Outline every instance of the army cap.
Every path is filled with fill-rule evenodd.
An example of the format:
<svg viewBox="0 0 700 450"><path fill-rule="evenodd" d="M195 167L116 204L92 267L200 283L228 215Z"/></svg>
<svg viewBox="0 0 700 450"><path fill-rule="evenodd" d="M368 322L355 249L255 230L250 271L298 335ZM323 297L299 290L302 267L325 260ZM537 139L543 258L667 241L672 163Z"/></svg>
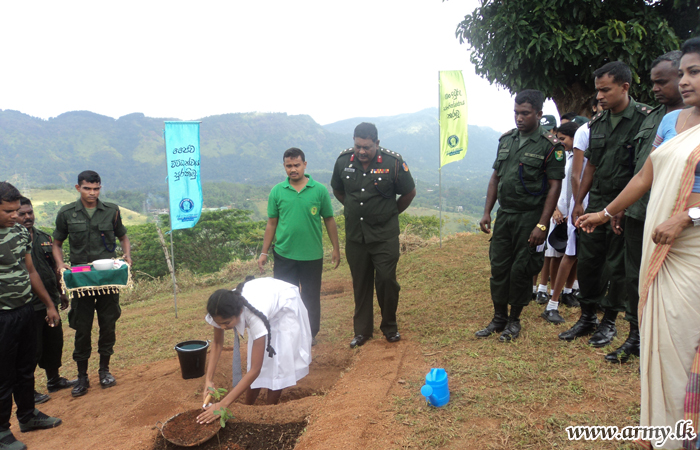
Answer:
<svg viewBox="0 0 700 450"><path fill-rule="evenodd" d="M541 119L540 120L540 125L548 131L550 131L557 126L557 122L555 116L551 115L543 115Z"/></svg>

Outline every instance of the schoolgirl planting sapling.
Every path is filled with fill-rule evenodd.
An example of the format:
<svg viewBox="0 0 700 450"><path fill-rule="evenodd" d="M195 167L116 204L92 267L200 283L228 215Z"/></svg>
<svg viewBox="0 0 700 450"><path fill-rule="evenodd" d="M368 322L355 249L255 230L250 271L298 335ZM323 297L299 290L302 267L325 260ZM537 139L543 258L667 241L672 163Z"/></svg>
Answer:
<svg viewBox="0 0 700 450"><path fill-rule="evenodd" d="M230 405L246 391L245 404L252 405L256 400L262 388L267 388L266 404L278 404L283 388L291 386L308 374L311 357L311 332L307 312L296 286L273 278L249 279L232 291L222 289L214 292L208 300L206 321L215 328L203 393L204 400L211 389L215 389L213 379L222 350L225 330L233 330L241 335L248 329L248 345L247 372L226 396L211 406L207 406L197 419L198 423L210 423L218 419L214 412Z"/></svg>

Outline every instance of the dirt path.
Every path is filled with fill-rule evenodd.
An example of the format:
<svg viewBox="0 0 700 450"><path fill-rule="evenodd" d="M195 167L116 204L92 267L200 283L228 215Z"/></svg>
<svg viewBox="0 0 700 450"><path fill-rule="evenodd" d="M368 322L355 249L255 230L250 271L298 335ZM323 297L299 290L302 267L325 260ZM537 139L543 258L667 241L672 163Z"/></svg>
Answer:
<svg viewBox="0 0 700 450"><path fill-rule="evenodd" d="M397 437L392 428L393 418L385 410L393 388L398 388L405 359L415 360L416 347L406 340L394 345L378 338L357 351L349 349L346 343L320 344L313 348L313 361L309 374L298 386L286 390L279 406L249 406L234 404L231 409L238 420L257 423L284 423L309 419L310 423L297 448L307 450L364 448L363 443L372 442L382 448L391 447ZM117 386L104 390L98 387L96 374L91 374L92 387L86 397L72 398L68 390L52 394L52 399L39 407L44 413L63 418L64 424L55 429L15 435L31 449L94 449L127 450L151 448L158 433L155 425L180 412L200 406L203 378L182 380L177 357L156 363L115 372L118 382ZM217 374L216 385L226 386L230 379L230 364L220 364L222 370ZM231 348L226 348L221 362L231 361ZM12 429L17 430L17 421L13 416Z"/></svg>

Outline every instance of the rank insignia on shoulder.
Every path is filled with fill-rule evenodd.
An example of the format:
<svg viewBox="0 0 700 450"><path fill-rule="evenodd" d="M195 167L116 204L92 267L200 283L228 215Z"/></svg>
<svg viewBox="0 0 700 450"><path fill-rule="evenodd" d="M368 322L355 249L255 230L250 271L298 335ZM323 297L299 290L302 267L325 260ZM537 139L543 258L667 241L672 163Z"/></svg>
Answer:
<svg viewBox="0 0 700 450"><path fill-rule="evenodd" d="M559 150L555 151L555 159L558 161L562 161L564 156L564 154L563 150Z"/></svg>
<svg viewBox="0 0 700 450"><path fill-rule="evenodd" d="M402 166L404 171L406 172L410 171L409 170L408 166L406 162L405 163L404 161Z"/></svg>

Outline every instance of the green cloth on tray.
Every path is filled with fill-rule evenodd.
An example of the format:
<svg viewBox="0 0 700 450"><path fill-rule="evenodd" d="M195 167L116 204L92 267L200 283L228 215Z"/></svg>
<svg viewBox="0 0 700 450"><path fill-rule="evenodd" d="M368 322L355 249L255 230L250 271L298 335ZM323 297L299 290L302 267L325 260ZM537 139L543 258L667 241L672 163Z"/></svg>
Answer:
<svg viewBox="0 0 700 450"><path fill-rule="evenodd" d="M131 287L132 283L128 264L124 264L116 269L99 271L91 267L91 271L77 272L74 273L69 270L62 271L62 284L65 290L72 294L75 293L87 295L100 293L118 292L123 288Z"/></svg>

